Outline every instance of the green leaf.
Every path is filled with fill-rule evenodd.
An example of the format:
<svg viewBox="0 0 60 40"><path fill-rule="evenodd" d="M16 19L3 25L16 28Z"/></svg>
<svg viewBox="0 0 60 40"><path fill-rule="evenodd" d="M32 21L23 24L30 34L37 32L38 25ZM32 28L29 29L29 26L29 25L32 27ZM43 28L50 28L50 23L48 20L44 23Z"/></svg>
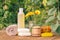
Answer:
<svg viewBox="0 0 60 40"><path fill-rule="evenodd" d="M0 30L5 26L2 24L0 24Z"/></svg>
<svg viewBox="0 0 60 40"><path fill-rule="evenodd" d="M48 15L54 15L56 12L57 11L56 8L52 8L48 11Z"/></svg>
<svg viewBox="0 0 60 40"><path fill-rule="evenodd" d="M60 36L60 25L59 25L56 31L56 34L57 32Z"/></svg>
<svg viewBox="0 0 60 40"><path fill-rule="evenodd" d="M9 13L9 11L5 11L4 16L4 18L7 18Z"/></svg>
<svg viewBox="0 0 60 40"><path fill-rule="evenodd" d="M47 3L47 5L51 6L56 3L56 0L49 0Z"/></svg>
<svg viewBox="0 0 60 40"><path fill-rule="evenodd" d="M52 24L51 27L52 31L55 32L56 32L57 29L59 25L58 21L57 20L56 24Z"/></svg>
<svg viewBox="0 0 60 40"><path fill-rule="evenodd" d="M59 11L57 16L58 20L60 20L60 13Z"/></svg>
<svg viewBox="0 0 60 40"><path fill-rule="evenodd" d="M47 23L55 19L55 17L53 16L49 17L45 22Z"/></svg>

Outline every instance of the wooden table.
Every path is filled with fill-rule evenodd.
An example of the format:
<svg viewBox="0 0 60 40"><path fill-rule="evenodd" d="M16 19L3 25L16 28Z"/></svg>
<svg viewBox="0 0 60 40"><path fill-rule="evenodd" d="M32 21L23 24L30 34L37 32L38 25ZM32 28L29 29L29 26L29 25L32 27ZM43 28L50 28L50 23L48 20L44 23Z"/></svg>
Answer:
<svg viewBox="0 0 60 40"><path fill-rule="evenodd" d="M14 36L8 36L5 31L0 31L0 40L60 40L60 37L59 36L49 37L35 37L29 36L31 37L26 37Z"/></svg>

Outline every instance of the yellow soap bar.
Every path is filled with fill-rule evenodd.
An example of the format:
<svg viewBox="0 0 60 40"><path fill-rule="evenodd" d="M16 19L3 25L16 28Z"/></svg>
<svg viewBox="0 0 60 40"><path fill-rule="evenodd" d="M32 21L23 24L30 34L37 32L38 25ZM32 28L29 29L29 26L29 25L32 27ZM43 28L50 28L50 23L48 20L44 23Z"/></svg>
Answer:
<svg viewBox="0 0 60 40"><path fill-rule="evenodd" d="M53 35L53 33L51 32L44 32L46 33L42 33L41 36L44 37L52 37Z"/></svg>

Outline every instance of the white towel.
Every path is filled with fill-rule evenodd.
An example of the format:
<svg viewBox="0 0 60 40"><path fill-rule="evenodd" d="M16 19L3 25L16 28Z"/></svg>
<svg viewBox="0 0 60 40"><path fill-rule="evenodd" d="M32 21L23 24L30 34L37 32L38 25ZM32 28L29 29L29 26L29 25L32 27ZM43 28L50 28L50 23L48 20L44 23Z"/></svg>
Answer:
<svg viewBox="0 0 60 40"><path fill-rule="evenodd" d="M16 35L17 33L17 28L18 28L16 24L15 24L8 26L6 29L6 31L7 35L12 36L12 35Z"/></svg>
<svg viewBox="0 0 60 40"><path fill-rule="evenodd" d="M27 28L22 28L18 29L18 36L31 36L30 30Z"/></svg>

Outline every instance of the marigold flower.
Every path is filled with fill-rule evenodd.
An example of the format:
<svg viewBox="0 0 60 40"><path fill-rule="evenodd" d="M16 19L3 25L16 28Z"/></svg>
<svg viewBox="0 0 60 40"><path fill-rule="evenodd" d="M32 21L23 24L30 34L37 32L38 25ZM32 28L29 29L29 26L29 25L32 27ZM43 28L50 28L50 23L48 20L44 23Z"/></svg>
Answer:
<svg viewBox="0 0 60 40"><path fill-rule="evenodd" d="M41 11L37 10L36 9L35 14L39 15L41 13L39 12Z"/></svg>

